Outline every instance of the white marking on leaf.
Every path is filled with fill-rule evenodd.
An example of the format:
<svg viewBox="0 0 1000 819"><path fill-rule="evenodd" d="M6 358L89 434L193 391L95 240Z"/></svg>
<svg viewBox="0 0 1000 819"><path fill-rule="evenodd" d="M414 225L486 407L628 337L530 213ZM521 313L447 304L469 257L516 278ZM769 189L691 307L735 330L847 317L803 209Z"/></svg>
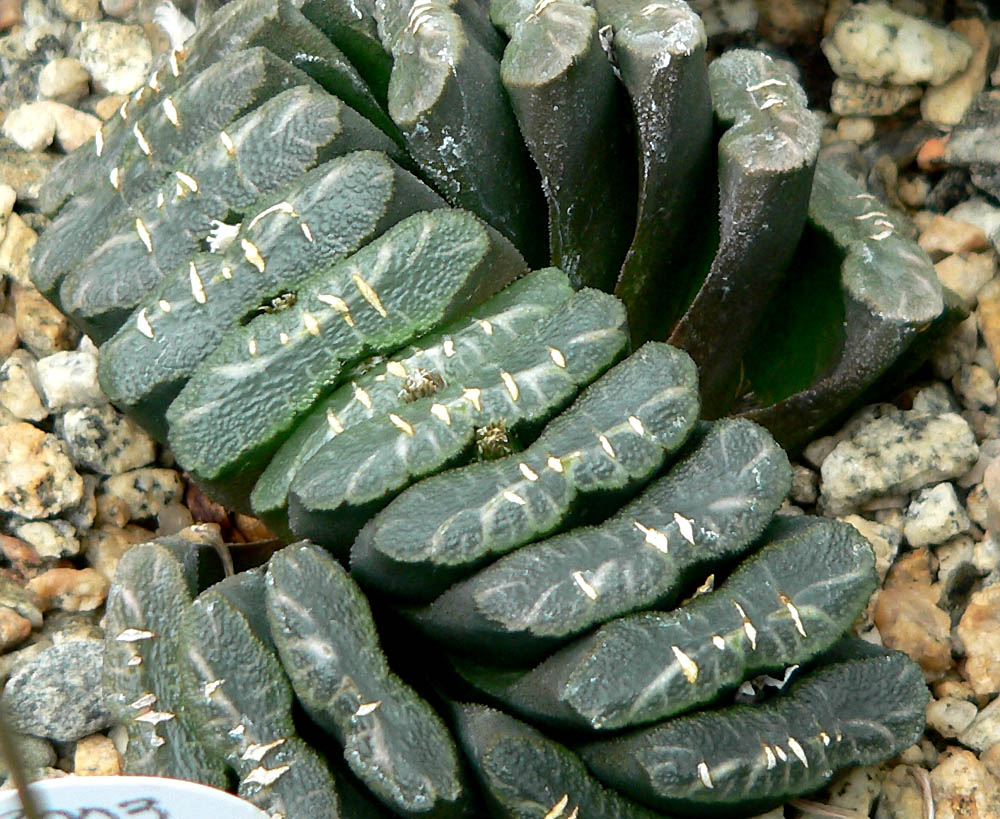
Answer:
<svg viewBox="0 0 1000 819"><path fill-rule="evenodd" d="M221 143L228 154L233 155L235 154L235 146L231 138L226 131L222 130L219 135Z"/></svg>
<svg viewBox="0 0 1000 819"><path fill-rule="evenodd" d="M651 545L663 554L669 554L669 543L667 535L663 532L653 527L648 527L637 521L633 521L634 527L640 531L644 536L645 542Z"/></svg>
<svg viewBox="0 0 1000 819"><path fill-rule="evenodd" d="M133 667L138 666L142 664L142 656L136 655L129 659L125 664L129 667Z"/></svg>
<svg viewBox="0 0 1000 819"><path fill-rule="evenodd" d="M343 425L332 409L327 409L326 414L329 427L335 436L345 431Z"/></svg>
<svg viewBox="0 0 1000 819"><path fill-rule="evenodd" d="M285 773L290 769L290 765L284 765L277 768L269 770L261 766L254 769L244 778L243 784L259 784L263 786L268 786L274 783Z"/></svg>
<svg viewBox="0 0 1000 819"><path fill-rule="evenodd" d="M713 789L714 785L706 762L703 759L697 766L698 775L703 785L709 789Z"/></svg>
<svg viewBox="0 0 1000 819"><path fill-rule="evenodd" d="M317 300L331 307L339 313L347 325L353 327L354 321L347 304L343 299L334 295L321 293L316 296Z"/></svg>
<svg viewBox="0 0 1000 819"><path fill-rule="evenodd" d="M676 524L681 535L690 545L695 545L693 526L693 520L685 517L676 511L673 515L673 519Z"/></svg>
<svg viewBox="0 0 1000 819"><path fill-rule="evenodd" d="M121 174L120 169L116 166L111 171L109 175L110 185L116 190L121 190Z"/></svg>
<svg viewBox="0 0 1000 819"><path fill-rule="evenodd" d="M766 762L766 766L767 770L771 770L775 768L777 764L777 760L773 751L769 745L765 744L763 745Z"/></svg>
<svg viewBox="0 0 1000 819"><path fill-rule="evenodd" d="M481 390L478 388L467 388L463 390L462 397L470 402L478 413L482 411L481 396Z"/></svg>
<svg viewBox="0 0 1000 819"><path fill-rule="evenodd" d="M249 745L243 753L240 758L245 761L249 761L260 762L266 755L270 751L284 744L286 740L285 738L279 738L271 742L261 744L255 743Z"/></svg>
<svg viewBox="0 0 1000 819"><path fill-rule="evenodd" d="M289 343L290 339L289 335L283 331L279 333L279 343L282 345L286 345Z"/></svg>
<svg viewBox="0 0 1000 819"><path fill-rule="evenodd" d="M568 804L569 800L568 794L564 794L549 810L542 819L558 819L563 816L564 811Z"/></svg>
<svg viewBox="0 0 1000 819"><path fill-rule="evenodd" d="M175 177L193 193L197 193L199 190L199 186L195 178L182 171L175 171Z"/></svg>
<svg viewBox="0 0 1000 819"><path fill-rule="evenodd" d="M414 429L411 424L410 424L402 418L394 413L389 413L389 419L393 424L405 434L409 436L414 436Z"/></svg>
<svg viewBox="0 0 1000 819"><path fill-rule="evenodd" d="M315 316L308 312L304 311L302 314L302 320L307 332L314 336L319 336L321 333L321 327Z"/></svg>
<svg viewBox="0 0 1000 819"><path fill-rule="evenodd" d="M246 730L246 726L242 723L238 723L235 727L228 732L228 735L233 738L238 738L244 735Z"/></svg>
<svg viewBox="0 0 1000 819"><path fill-rule="evenodd" d="M725 640L719 635L717 634L712 636L712 641L716 648L720 650L725 650L726 646Z"/></svg>
<svg viewBox="0 0 1000 819"><path fill-rule="evenodd" d="M382 304L376 292L372 286L360 276L356 273L352 273L352 279L356 287L361 295L376 311L383 318L387 317L387 313Z"/></svg>
<svg viewBox="0 0 1000 819"><path fill-rule="evenodd" d="M598 439L600 445L606 454L612 459L616 459L617 457L616 453L610 441L604 434L599 434Z"/></svg>
<svg viewBox="0 0 1000 819"><path fill-rule="evenodd" d="M737 601L732 601L734 606L743 620L743 630L750 641L752 650L756 650L756 641L757 631L756 629L747 616L741 605Z"/></svg>
<svg viewBox="0 0 1000 819"><path fill-rule="evenodd" d="M154 725L174 719L175 715L171 712L150 710L134 717L134 721Z"/></svg>
<svg viewBox="0 0 1000 819"><path fill-rule="evenodd" d="M101 157L104 147L103 125L95 132L95 151L97 157Z"/></svg>
<svg viewBox="0 0 1000 819"><path fill-rule="evenodd" d="M251 357L256 357L258 353L258 346L256 338L251 337L248 341L248 351Z"/></svg>
<svg viewBox="0 0 1000 819"><path fill-rule="evenodd" d="M165 197L162 191L158 191L156 196L155 205L156 209L162 209L165 204Z"/></svg>
<svg viewBox="0 0 1000 819"><path fill-rule="evenodd" d="M231 268L227 265L223 265L221 271L223 278L227 280L231 280L233 276Z"/></svg>
<svg viewBox="0 0 1000 819"><path fill-rule="evenodd" d="M295 212L293 207L288 201L282 201L266 208L254 216L251 220L247 228L249 230L253 228L260 220L270 214L279 212L294 216Z"/></svg>
<svg viewBox="0 0 1000 819"><path fill-rule="evenodd" d="M370 714L377 710L381 704L381 701L372 701L374 702L361 703L353 715L356 717L362 717Z"/></svg>
<svg viewBox="0 0 1000 819"><path fill-rule="evenodd" d="M444 340L443 345L443 351L445 356L451 358L455 353L455 346L453 340L449 337Z"/></svg>
<svg viewBox="0 0 1000 819"><path fill-rule="evenodd" d="M699 673L699 669L695 661L677 646L673 645L671 649L681 668L683 674L690 684L694 684L697 680Z"/></svg>
<svg viewBox="0 0 1000 819"><path fill-rule="evenodd" d="M193 261L189 263L189 278L190 290L195 301L200 304L205 304L207 301L207 296L203 282L197 270L195 263Z"/></svg>
<svg viewBox="0 0 1000 819"><path fill-rule="evenodd" d="M373 403L369 395L363 388L359 387L356 383L352 382L352 386L354 391L354 398L366 408L366 409L371 410L373 406Z"/></svg>
<svg viewBox="0 0 1000 819"><path fill-rule="evenodd" d="M566 368L566 361L562 352L554 347L548 347L549 353L552 360L559 368Z"/></svg>
<svg viewBox="0 0 1000 819"><path fill-rule="evenodd" d="M786 739L790 749L806 768L809 768L809 763L802 747L798 741L790 736Z"/></svg>
<svg viewBox="0 0 1000 819"><path fill-rule="evenodd" d="M224 684L225 680L223 679L215 679L204 684L203 692L205 697L208 698Z"/></svg>
<svg viewBox="0 0 1000 819"><path fill-rule="evenodd" d="M510 490L503 490L502 495L507 501L517 505L526 505L526 500L516 493Z"/></svg>
<svg viewBox="0 0 1000 819"><path fill-rule="evenodd" d="M572 574L573 579L586 596L592 600L596 600L599 596L597 591L586 579L581 571L574 571Z"/></svg>
<svg viewBox="0 0 1000 819"><path fill-rule="evenodd" d="M309 226L306 222L302 221L300 224L300 228L303 234L307 241L311 244L315 242L314 237Z"/></svg>
<svg viewBox="0 0 1000 819"><path fill-rule="evenodd" d="M795 624L796 629L803 637L807 636L800 614L797 608L789 597L783 593L779 595L779 599L789 612Z"/></svg>
<svg viewBox="0 0 1000 819"><path fill-rule="evenodd" d="M174 127L179 127L180 122L177 110L171 98L168 96L163 99L161 106L167 118Z"/></svg>
<svg viewBox="0 0 1000 819"><path fill-rule="evenodd" d="M505 386L513 401L517 401L519 398L519 389L512 375L506 371L501 371L500 376Z"/></svg>
<svg viewBox="0 0 1000 819"><path fill-rule="evenodd" d="M562 473L564 468L560 459L551 455L547 457L546 464L550 469L558 473Z"/></svg>
<svg viewBox="0 0 1000 819"><path fill-rule="evenodd" d="M138 710L152 706L157 700L157 695L150 693L146 693L129 704L129 707Z"/></svg>
<svg viewBox="0 0 1000 819"><path fill-rule="evenodd" d="M139 126L137 122L133 127L132 131L138 145L143 154L147 156L151 156L151 149L149 144Z"/></svg>
<svg viewBox="0 0 1000 819"><path fill-rule="evenodd" d="M533 482L538 480L539 475L526 464L521 461L518 466L520 472L526 479Z"/></svg>
<svg viewBox="0 0 1000 819"><path fill-rule="evenodd" d="M142 308L139 312L136 319L136 326L139 332L150 339L154 339L154 332L146 313L146 308Z"/></svg>
<svg viewBox="0 0 1000 819"><path fill-rule="evenodd" d="M636 415L630 415L627 420L631 428L639 435L644 435L645 431L642 421Z"/></svg>
<svg viewBox="0 0 1000 819"><path fill-rule="evenodd" d="M493 332L493 326L491 322L487 320L483 319L477 322L486 335L492 336Z"/></svg>
<svg viewBox="0 0 1000 819"><path fill-rule="evenodd" d="M775 752L780 760L783 762L787 762L787 755L784 751L779 745L775 745L774 748Z"/></svg>
<svg viewBox="0 0 1000 819"><path fill-rule="evenodd" d="M436 403L431 406L430 411L432 415L446 425L450 425L451 421L449 412L446 406L440 403Z"/></svg>
<svg viewBox="0 0 1000 819"><path fill-rule="evenodd" d="M155 632L147 630L135 628L126 628L116 636L116 641L123 642L133 642L150 639L154 638L158 636Z"/></svg>
<svg viewBox="0 0 1000 819"><path fill-rule="evenodd" d="M152 253L153 249L151 236L142 219L137 217L135 220L135 228L139 238L145 247L148 253Z"/></svg>
<svg viewBox="0 0 1000 819"><path fill-rule="evenodd" d="M252 265L261 273L265 272L266 265L265 261L261 255L259 249L251 242L243 237L241 244L246 260Z"/></svg>
<svg viewBox="0 0 1000 819"><path fill-rule="evenodd" d="M788 84L783 81L773 78L769 78L753 85L749 85L745 88L749 93L769 87L784 87Z"/></svg>
<svg viewBox="0 0 1000 819"><path fill-rule="evenodd" d="M394 376L405 379L408 374L404 365L397 361L389 361L386 365L386 371Z"/></svg>

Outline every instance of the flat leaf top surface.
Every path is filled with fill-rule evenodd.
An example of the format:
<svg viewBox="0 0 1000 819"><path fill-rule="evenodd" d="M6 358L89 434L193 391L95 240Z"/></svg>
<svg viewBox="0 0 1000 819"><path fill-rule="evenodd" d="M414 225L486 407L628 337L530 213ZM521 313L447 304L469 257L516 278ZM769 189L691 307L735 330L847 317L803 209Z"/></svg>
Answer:
<svg viewBox="0 0 1000 819"><path fill-rule="evenodd" d="M443 723L430 706L390 671L380 647L368 603L361 591L336 562L318 548L302 542L286 548L271 558L267 578L268 611L278 649L298 696L313 718L336 734L351 770L388 804L408 815L436 815L465 797L456 750Z"/></svg>
<svg viewBox="0 0 1000 819"><path fill-rule="evenodd" d="M427 572L422 581L407 583L419 597L451 578L451 569L466 572L489 557L502 554L557 529L581 499L601 493L614 493L645 482L683 441L694 424L697 408L695 369L685 355L662 344L647 345L608 372L583 392L573 405L548 425L539 438L525 452L490 463L476 464L435 476L411 488L379 515L356 541L352 556L352 569L367 581L397 586L391 575L404 572ZM447 570L443 578L433 578L436 566Z"/></svg>
<svg viewBox="0 0 1000 819"><path fill-rule="evenodd" d="M644 64L652 72L648 79L654 79L656 71L667 68L674 57L687 56L707 46L707 39L701 19L684 0L660 0L652 4L644 0L597 0L595 5L601 24L612 26L615 40L615 49L620 63L623 50L639 65ZM642 78L638 72L633 75L636 82Z"/></svg>
<svg viewBox="0 0 1000 819"><path fill-rule="evenodd" d="M887 320L912 324L922 324L936 318L944 308L940 284L930 259L920 247L900 234L895 217L885 212L878 200L844 170L831 161L821 161L817 166L809 208L809 218L843 248L846 256L842 265L842 283L847 293L877 316Z"/></svg>
<svg viewBox="0 0 1000 819"><path fill-rule="evenodd" d="M302 421L271 461L254 488L251 500L256 514L274 513L287 504L289 486L300 468L329 441L348 428L417 400L426 392L429 398L451 384L469 383L495 356L496 349L511 345L534 330L537 324L568 300L573 292L565 275L554 267L532 272L515 282L456 322L419 340L419 346L414 345L394 355L383 365L365 365ZM440 378L440 384L432 381L434 374ZM368 401L359 400L360 395L368 395Z"/></svg>
<svg viewBox="0 0 1000 819"><path fill-rule="evenodd" d="M382 506L409 484L463 458L482 435L491 433L517 439L522 432L531 433L565 406L583 386L591 382L621 356L627 344L623 311L613 298L596 290L582 290L572 296L562 310L555 311L520 338L494 349L496 355L464 380L453 383L437 394L350 429L327 443L304 465L291 486L291 526L297 534L335 541L339 534L351 541L373 510L365 504ZM361 508L355 527L348 532L347 512ZM493 334L491 324L479 324L480 333ZM310 525L311 512L329 513Z"/></svg>
<svg viewBox="0 0 1000 819"><path fill-rule="evenodd" d="M917 741L922 733L924 709L929 697L920 668L900 653L820 667L765 704L735 706L684 716L610 740L593 743L581 750L587 765L605 784L627 788L638 800L664 811L730 816L752 814L824 785L840 769L884 759Z"/></svg>
<svg viewBox="0 0 1000 819"><path fill-rule="evenodd" d="M411 216L352 256L320 272L301 285L295 305L276 313L260 315L245 326L230 333L195 373L168 412L171 448L186 469L211 480L239 468L240 460L275 448L276 439L333 384L344 367L371 353L395 350L440 322L455 317L523 272L517 252L466 212L443 210Z"/></svg>
<svg viewBox="0 0 1000 819"><path fill-rule="evenodd" d="M193 370L244 317L251 315L270 296L295 293L304 280L326 265L345 257L376 237L398 217L444 203L381 152L356 151L317 166L246 214L236 239L224 254L199 254L169 273L162 284L140 304L133 317L101 349L101 382L113 401L130 407L156 396L157 392L173 385L174 395ZM172 394L152 410L162 416Z"/></svg>
<svg viewBox="0 0 1000 819"><path fill-rule="evenodd" d="M603 788L585 768L579 757L567 748L512 717L481 705L461 704L454 708L456 735L496 815L521 819L535 819L546 816L576 816L592 819L653 819L657 815L632 802L613 790Z"/></svg>
<svg viewBox="0 0 1000 819"><path fill-rule="evenodd" d="M505 85L539 87L560 78L587 54L591 47L596 29L597 15L593 8L572 0L548 0L537 4L514 26L510 43L505 51L501 66L501 75Z"/></svg>
<svg viewBox="0 0 1000 819"><path fill-rule="evenodd" d="M106 603L104 682L108 707L127 731L129 740L123 761L126 773L177 777L221 787L226 783L222 765L210 758L181 717L181 700L177 669L177 633L182 613L191 600L191 590L180 563L166 548L154 543L136 545L121 557Z"/></svg>
<svg viewBox="0 0 1000 819"><path fill-rule="evenodd" d="M741 565L721 587L698 597L673 612L638 614L608 622L592 636L576 642L548 660L514 686L515 697L538 714L563 714L576 726L603 729L615 729L656 721L711 702L746 679L804 663L831 646L860 613L875 586L874 557L871 547L849 524L796 520L794 524L779 524L762 550ZM631 671L627 676L617 672L627 663Z"/></svg>
<svg viewBox="0 0 1000 819"><path fill-rule="evenodd" d="M511 634L526 646L536 643L540 652L553 641L565 639L610 619L656 605L668 604L711 571L745 552L764 529L789 490L790 470L786 456L763 429L744 421L725 421L714 425L701 442L662 478L608 521L596 527L583 527L521 548L446 591L423 616L423 622L433 621L436 611L451 613L467 609L476 616L451 620L445 615L449 637L468 631L466 641L492 647Z"/></svg>
<svg viewBox="0 0 1000 819"><path fill-rule="evenodd" d="M719 142L719 150L724 159L743 166L745 172L754 169L769 173L814 164L818 152L821 126L818 117L808 109L808 103L801 86L763 52L745 49L728 51L709 66L709 82L716 116L728 129Z"/></svg>

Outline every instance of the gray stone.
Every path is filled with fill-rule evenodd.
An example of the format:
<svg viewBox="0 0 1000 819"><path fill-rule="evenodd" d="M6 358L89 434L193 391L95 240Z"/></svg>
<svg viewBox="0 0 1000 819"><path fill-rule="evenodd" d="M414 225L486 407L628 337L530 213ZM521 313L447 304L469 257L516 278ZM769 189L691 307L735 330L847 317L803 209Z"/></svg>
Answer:
<svg viewBox="0 0 1000 819"><path fill-rule="evenodd" d="M847 515L839 519L854 526L871 544L875 553L877 570L880 583L884 581L889 569L894 561L902 543L902 533L899 528L886 524L874 521L870 521L858 515Z"/></svg>
<svg viewBox="0 0 1000 819"><path fill-rule="evenodd" d="M17 420L40 421L48 416L49 411L43 404L36 387L36 360L29 351L17 349L0 366L0 402Z"/></svg>
<svg viewBox="0 0 1000 819"><path fill-rule="evenodd" d="M56 741L74 741L109 726L114 719L106 707L102 684L103 642L94 640L75 640L51 646L19 668L9 678L0 697L13 728L18 731Z"/></svg>
<svg viewBox="0 0 1000 819"><path fill-rule="evenodd" d="M951 379L959 370L963 364L972 363L975 359L978 343L978 319L974 312L956 327L936 348L929 359L936 376L943 379Z"/></svg>
<svg viewBox="0 0 1000 819"><path fill-rule="evenodd" d="M99 406L106 403L107 399L100 387L97 375L97 357L91 353L80 351L63 351L41 358L38 362L36 370L38 381L45 404L51 411L63 411L71 407L86 406Z"/></svg>
<svg viewBox="0 0 1000 819"><path fill-rule="evenodd" d="M1000 743L1000 698L996 698L980 711L971 724L957 736L959 742L968 747L980 752L984 751L991 746Z"/></svg>
<svg viewBox="0 0 1000 819"><path fill-rule="evenodd" d="M74 41L73 51L90 75L96 91L111 94L129 94L141 87L151 69L152 53L149 41L141 27L109 22L82 23L80 33Z"/></svg>
<svg viewBox="0 0 1000 819"><path fill-rule="evenodd" d="M912 411L933 414L942 414L952 412L957 412L960 408L951 391L946 384L939 381L918 390L914 396L912 406Z"/></svg>
<svg viewBox="0 0 1000 819"><path fill-rule="evenodd" d="M707 36L712 37L722 34L736 34L753 30L758 24L758 10L754 0L690 0L689 5L702 19Z"/></svg>
<svg viewBox="0 0 1000 819"><path fill-rule="evenodd" d="M965 38L948 29L896 10L882 3L871 2L854 5L843 15L820 45L837 76L863 81L876 85L889 84L906 86L924 83L940 86L967 67L972 55L972 47Z"/></svg>
<svg viewBox="0 0 1000 819"><path fill-rule="evenodd" d="M70 409L62 416L57 427L75 464L101 474L111 475L130 471L150 464L155 459L155 445L148 435L131 420L115 410L108 403L100 407L82 407Z"/></svg>
<svg viewBox="0 0 1000 819"><path fill-rule="evenodd" d="M72 524L64 520L54 520L50 521L27 521L15 524L12 528L15 535L31 545L43 559L54 559L68 557L79 554L81 550L81 543Z"/></svg>
<svg viewBox="0 0 1000 819"><path fill-rule="evenodd" d="M32 520L52 517L79 504L83 497L83 481L75 470L62 442L53 435L46 433L27 423L0 425L0 510L13 515Z"/></svg>
<svg viewBox="0 0 1000 819"><path fill-rule="evenodd" d="M183 486L180 476L175 470L159 468L142 468L107 478L103 484L104 493L121 498L128 505L131 520L141 520L157 516L163 509L181 498L183 494Z"/></svg>
<svg viewBox="0 0 1000 819"><path fill-rule="evenodd" d="M789 497L797 503L810 504L815 503L818 496L818 490L819 476L815 471L800 464L792 464L792 482Z"/></svg>
<svg viewBox="0 0 1000 819"><path fill-rule="evenodd" d="M944 697L930 702L927 708L927 719L928 725L944 737L953 738L967 729L979 713L977 707L972 702L951 697Z"/></svg>
<svg viewBox="0 0 1000 819"><path fill-rule="evenodd" d="M848 79L839 78L834 81L830 101L831 112L841 116L887 116L893 114L921 97L923 90L920 86L881 86Z"/></svg>
<svg viewBox="0 0 1000 819"><path fill-rule="evenodd" d="M978 457L978 448L973 431L964 418L953 413L935 415L910 411L893 410L858 427L834 449L824 461L821 470L821 507L828 514L842 514L878 496L913 491L941 481L959 477L969 469Z"/></svg>
<svg viewBox="0 0 1000 819"><path fill-rule="evenodd" d="M50 742L36 737L20 734L12 734L11 738L19 753L22 765L26 768L32 770L53 767L57 759L56 751ZM10 771L5 760L0 755L0 778L8 776Z"/></svg>
<svg viewBox="0 0 1000 819"><path fill-rule="evenodd" d="M971 224L979 228L988 236L1000 229L1000 209L979 196L965 200L949 210L946 215L951 218Z"/></svg>
<svg viewBox="0 0 1000 819"><path fill-rule="evenodd" d="M956 494L955 490L951 483L943 482L931 487L919 491L907 509L904 521L904 535L911 546L915 547L943 543L956 535L968 530L970 521Z"/></svg>
<svg viewBox="0 0 1000 819"><path fill-rule="evenodd" d="M979 445L979 455L975 464L962 476L956 482L959 487L968 488L982 483L986 469L993 460L1000 456L1000 439L986 439Z"/></svg>
<svg viewBox="0 0 1000 819"><path fill-rule="evenodd" d="M37 596L8 578L0 576L0 606L5 606L11 609L29 621L34 629L42 628L43 622L43 616Z"/></svg>

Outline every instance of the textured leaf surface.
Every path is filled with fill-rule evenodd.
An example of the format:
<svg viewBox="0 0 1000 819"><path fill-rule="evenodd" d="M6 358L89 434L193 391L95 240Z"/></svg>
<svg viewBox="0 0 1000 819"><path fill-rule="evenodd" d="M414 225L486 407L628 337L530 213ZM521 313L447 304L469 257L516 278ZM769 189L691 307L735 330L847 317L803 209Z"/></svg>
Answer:
<svg viewBox="0 0 1000 819"><path fill-rule="evenodd" d="M184 717L197 733L204 747L234 770L240 778L240 793L272 813L333 819L340 816L338 799L333 779L316 754L296 736L291 714L292 690L277 658L256 636L246 617L221 593L209 589L187 607L180 626L180 679Z"/></svg>
<svg viewBox="0 0 1000 819"><path fill-rule="evenodd" d="M628 151L629 139L622 125L622 97L611 66L599 41L597 12L578 0L548 0L538 3L514 25L501 64L501 78L512 105L525 142L540 173L548 204L550 256L553 264L564 270L575 284L612 290L633 229L635 191L633 179L619 159Z"/></svg>
<svg viewBox="0 0 1000 819"><path fill-rule="evenodd" d="M165 411L199 363L217 347L222 337L273 297L294 292L319 269L354 252L406 216L443 205L443 200L380 152L357 151L322 164L272 196L256 202L225 254L200 254L170 272L162 284L140 304L128 322L101 349L100 377L110 399L165 439ZM349 151L366 141L363 128L343 140L342 147Z"/></svg>
<svg viewBox="0 0 1000 819"><path fill-rule="evenodd" d="M615 292L626 303L634 342L646 341L672 325L686 305L702 272L689 258L704 213L699 197L716 185L710 177L712 114L705 55L706 38L701 19L681 0L649 3L644 0L599 0L595 3L600 27L611 27L612 50L622 82L631 100L637 138L639 178L635 232L620 272Z"/></svg>
<svg viewBox="0 0 1000 819"><path fill-rule="evenodd" d="M466 212L441 210L411 216L352 256L314 275L300 285L295 305L276 313L262 315L227 335L219 347L201 364L168 411L169 441L177 460L200 481L241 480L243 485L226 484L235 506L245 508L251 485L287 430L319 397L335 385L343 368L366 356L399 348L438 324L460 315L524 272L523 262L510 244Z"/></svg>
<svg viewBox="0 0 1000 819"><path fill-rule="evenodd" d="M426 600L485 561L560 529L580 507L633 491L652 477L670 453L679 447L694 425L697 413L696 372L688 356L663 344L649 343L590 386L568 409L551 422L528 450L495 462L476 464L427 479L404 493L369 524L356 541L352 553L352 570L365 582L403 596ZM454 619L478 618L471 604L435 619L435 626L446 632Z"/></svg>
<svg viewBox="0 0 1000 819"><path fill-rule="evenodd" d="M518 709L542 719L593 729L616 729L656 721L712 702L744 680L804 663L832 646L862 610L876 584L873 553L869 544L850 525L818 518L776 519L760 552L740 565L722 587L699 596L675 611L638 614L608 622L594 634L566 647L505 690L501 697ZM627 663L629 674L618 673Z"/></svg>
<svg viewBox="0 0 1000 819"><path fill-rule="evenodd" d="M104 680L107 706L128 732L128 745L124 755L125 773L176 777L221 787L225 785L224 766L208 755L180 715L180 691L177 676L177 632L181 615L191 600L192 588L181 564L162 544L148 543L135 546L122 556L106 601ZM197 548L188 544L189 552Z"/></svg>
<svg viewBox="0 0 1000 819"><path fill-rule="evenodd" d="M614 739L590 744L580 750L587 765L599 779L660 810L693 815L743 816L759 813L790 798L818 789L844 767L869 764L888 758L919 739L924 727L924 710L929 697L920 668L899 652L821 667L763 705L739 705L682 717Z"/></svg>
<svg viewBox="0 0 1000 819"><path fill-rule="evenodd" d="M427 177L452 204L473 211L513 241L533 266L548 262L543 237L538 237L538 226L544 218L544 208L535 173L500 80L499 63L475 26L476 8L461 16L447 0L421 0L413 4L396 0L376 0L376 17L384 46L394 59L388 94L389 113L404 135L408 149Z"/></svg>
<svg viewBox="0 0 1000 819"><path fill-rule="evenodd" d="M820 142L821 120L808 109L805 94L793 78L760 51L732 50L713 62L708 71L717 119L728 129L719 140L720 242L715 259L693 302L670 335L670 341L688 351L702 370L701 392L704 409L708 417L718 417L730 407L738 387L742 352L753 333L790 260L804 224ZM719 320L725 315L726 332L719 332Z"/></svg>
<svg viewBox="0 0 1000 819"><path fill-rule="evenodd" d="M553 267L534 272L515 282L455 323L420 339L419 343L396 354L384 364L361 364L361 369L301 421L273 458L255 486L251 498L254 513L266 520L270 527L287 528L286 508L289 488L299 469L330 440L354 425L399 408L411 398L410 385L426 383L427 392L469 380L494 358L496 349L512 343L533 330L538 323L570 298L572 290L565 275ZM441 377L440 386L428 381L435 374ZM492 331L485 334L483 321ZM368 403L358 399L367 394Z"/></svg>
<svg viewBox="0 0 1000 819"><path fill-rule="evenodd" d="M525 724L502 713L481 705L463 704L455 707L455 732L464 752L488 798L492 815L501 819L537 819L548 816L570 817L574 815L588 819L653 819L658 815L601 786L572 751Z"/></svg>
<svg viewBox="0 0 1000 819"><path fill-rule="evenodd" d="M740 413L767 426L784 446L793 448L809 440L826 421L845 410L877 382L919 337L931 329L945 314L942 290L927 253L905 237L893 217L870 192L828 159L818 163L809 208L809 222L816 245L824 252L807 258L807 265L833 266L821 287L807 277L807 270L792 271L801 280L782 286L745 358L750 390L738 408ZM816 322L811 316L838 313L840 322ZM810 317L804 327L788 318L795 315Z"/></svg>
<svg viewBox="0 0 1000 819"><path fill-rule="evenodd" d="M113 169L110 183L113 187L130 188L129 200L152 190L209 136L215 136L233 121L283 90L310 82L302 72L279 60L263 48L238 53L213 65L173 95L173 113L169 114L160 106L148 112L132 129L132 140L124 146L120 164ZM163 274L156 266L145 265L125 276L108 276L103 268L78 268L68 274L59 286L59 300L62 310L99 343L107 339L120 325L142 297L160 282ZM78 212L86 203L78 201L73 208Z"/></svg>
<svg viewBox="0 0 1000 819"><path fill-rule="evenodd" d="M338 738L350 769L386 804L407 816L458 816L466 797L455 746L442 722L428 704L391 672L381 650L366 598L342 568L323 551L305 542L288 547L272 556L266 577L268 614L280 656L298 696L312 718Z"/></svg>
<svg viewBox="0 0 1000 819"><path fill-rule="evenodd" d="M439 627L450 645L456 643L490 658L498 647L516 646L516 654L539 656L554 645L614 617L650 607L669 605L708 574L744 553L765 528L789 490L791 472L785 455L766 431L748 422L732 420L716 423L700 443L669 472L609 520L598 526L577 528L556 537L524 546L449 589L419 616L426 626ZM463 609L469 613L463 619L454 615Z"/></svg>
<svg viewBox="0 0 1000 819"><path fill-rule="evenodd" d="M325 444L300 470L290 488L289 517L294 533L346 549L366 520L406 486L453 463L467 460L483 430L500 430L514 440L534 437L538 428L570 402L577 392L622 356L627 344L623 310L612 296L590 289L579 292L525 335L493 349L493 356L463 379L456 381L434 396L352 428ZM478 325L479 333L491 336L493 329L490 323Z"/></svg>

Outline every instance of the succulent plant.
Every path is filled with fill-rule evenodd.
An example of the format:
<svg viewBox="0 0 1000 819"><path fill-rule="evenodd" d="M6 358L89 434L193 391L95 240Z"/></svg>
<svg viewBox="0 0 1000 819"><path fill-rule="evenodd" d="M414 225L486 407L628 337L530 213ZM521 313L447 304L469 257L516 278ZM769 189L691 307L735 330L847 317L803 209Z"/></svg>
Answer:
<svg viewBox="0 0 1000 819"><path fill-rule="evenodd" d="M55 218L34 249L34 283L100 345L100 379L111 400L168 445L189 476L226 505L259 515L291 545L260 568L207 587L203 557L175 541L138 548L123 559L108 605L108 680L116 713L129 730L128 769L226 783L278 816L379 815L371 797L399 816L458 816L488 807L500 816L647 816L653 811L745 813L816 788L844 765L882 760L918 736L926 693L916 671L896 654L830 653L875 586L872 551L849 526L817 520L771 520L789 488L785 453L906 368L961 314L904 222L819 151L819 122L794 79L763 53L736 49L708 62L702 23L681 0L495 0L488 10L476 0L233 0L208 19L95 136L48 175L41 204ZM793 687L761 706L724 706L733 689L795 666L810 670ZM835 695L844 706L806 717L811 702ZM485 698L518 717L460 702ZM612 728L630 732L610 740L587 734ZM729 579L713 592L701 582L715 574ZM376 621L394 666L380 653ZM730 729L742 743L719 744Z"/></svg>

